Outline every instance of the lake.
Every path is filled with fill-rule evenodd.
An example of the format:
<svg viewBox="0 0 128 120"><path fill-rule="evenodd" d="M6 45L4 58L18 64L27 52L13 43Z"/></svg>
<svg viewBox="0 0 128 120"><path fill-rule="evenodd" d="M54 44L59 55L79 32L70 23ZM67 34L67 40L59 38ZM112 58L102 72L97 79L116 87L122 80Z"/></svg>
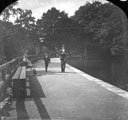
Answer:
<svg viewBox="0 0 128 120"><path fill-rule="evenodd" d="M123 64L125 63L117 59L109 60L111 59L101 60L84 60L82 61L80 57L71 57L68 61L68 63L76 68L77 68L82 71L86 73L102 80L116 86L120 88L128 91L128 70L126 68L126 64Z"/></svg>

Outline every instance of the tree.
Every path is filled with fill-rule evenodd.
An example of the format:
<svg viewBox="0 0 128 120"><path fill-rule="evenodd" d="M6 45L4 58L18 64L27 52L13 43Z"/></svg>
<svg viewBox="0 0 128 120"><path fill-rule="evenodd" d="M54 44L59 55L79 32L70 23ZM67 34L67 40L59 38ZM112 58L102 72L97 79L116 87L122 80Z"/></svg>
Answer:
<svg viewBox="0 0 128 120"><path fill-rule="evenodd" d="M111 49L116 46L121 46L117 48L118 50L115 55L118 56L116 55L121 55L123 51L123 49L120 49L120 47L123 48L123 40L121 38L123 33L122 26L121 13L120 9L113 5L109 3L107 4L103 4L100 9L101 12L100 13L105 19L102 20L102 24L96 34L95 39L96 40L98 41L98 45L102 51L104 50L111 54L112 56ZM103 15L104 13L104 17Z"/></svg>
<svg viewBox="0 0 128 120"><path fill-rule="evenodd" d="M43 38L44 39L44 43L48 45L50 48L54 49L54 48L58 42L58 40L57 35L55 29L56 31L56 27L58 23L58 21L59 21L64 18L67 18L67 14L62 11L63 12L61 12L55 8L54 7L52 8L42 15L42 18L38 20L36 24L37 24L37 33L39 38Z"/></svg>
<svg viewBox="0 0 128 120"><path fill-rule="evenodd" d="M17 10L17 18L15 22L16 24L21 26L22 27L22 31L24 35L24 39L22 40L23 44L22 50L23 48L24 50L22 51L29 51L34 48L34 43L36 36L35 28L36 29L35 19L32 15L32 11L30 10L23 10L19 8Z"/></svg>
<svg viewBox="0 0 128 120"><path fill-rule="evenodd" d="M14 2L14 3L5 8L1 14L3 21L9 21L10 16L14 16L16 13L16 8L15 7L18 3L19 2Z"/></svg>
<svg viewBox="0 0 128 120"><path fill-rule="evenodd" d="M121 48L123 47L122 40L123 39L119 39L122 35L122 21L120 15L121 15L121 11L117 7L110 3L101 4L103 3L96 1L92 3L88 3L83 6L80 7L76 12L72 19L79 23L80 24L84 26L84 31L87 39L85 41L87 49L88 48L92 48L97 50L102 51L103 54L111 55L111 48L115 45L114 41L116 41L116 45L118 46L121 46ZM120 55L118 54L123 52L120 52L115 55ZM118 51L123 50L119 48Z"/></svg>
<svg viewBox="0 0 128 120"><path fill-rule="evenodd" d="M10 60L15 57L21 54L19 53L21 52L19 52L21 44L21 39L23 39L19 37L23 35L22 34L19 28L17 27L19 26L14 25L10 22L0 21L0 29L1 27L0 36L0 40L1 40L3 44L1 45L3 45L4 53L6 57L7 60Z"/></svg>
<svg viewBox="0 0 128 120"><path fill-rule="evenodd" d="M92 3L89 3L89 2L85 4L86 5L80 7L75 13L75 14L72 18L73 20L77 22L81 25L82 25L84 29L84 34L82 42L81 40L82 44L82 53L83 55L81 56L85 56L86 59L88 57L87 53L88 49L92 48L95 49L97 48L97 41L94 40L95 34L96 36L96 31L100 28L101 22L101 20L97 20L99 19L96 17L100 16L98 15L99 9L102 4L101 2L96 1ZM101 19L102 19L102 17L100 18Z"/></svg>
<svg viewBox="0 0 128 120"><path fill-rule="evenodd" d="M32 17L32 12L29 10L23 10L19 8L15 9L14 8L15 14L16 17L17 15L17 19L15 23L13 23L9 22L9 17L14 14L10 12L11 11L13 11L13 6L8 8L6 12L4 13L8 13L7 11L9 11L9 13L8 17L7 15L7 20L5 20L1 21L1 41L3 41L4 51L5 55L8 61L15 57L22 55L27 51L33 51L30 49L34 48L33 41L33 37L34 39L35 32L33 32L35 29L35 24L34 17Z"/></svg>
<svg viewBox="0 0 128 120"><path fill-rule="evenodd" d="M8 6L18 1L19 0L0 0L0 13Z"/></svg>
<svg viewBox="0 0 128 120"><path fill-rule="evenodd" d="M69 18L63 18L59 20L56 26L55 30L55 34L57 37L59 41L58 44L59 46L63 44L68 48L70 48L70 50L75 50L80 51L80 50L82 46L81 42L82 43L84 33L83 32L83 26L82 26L73 20Z"/></svg>

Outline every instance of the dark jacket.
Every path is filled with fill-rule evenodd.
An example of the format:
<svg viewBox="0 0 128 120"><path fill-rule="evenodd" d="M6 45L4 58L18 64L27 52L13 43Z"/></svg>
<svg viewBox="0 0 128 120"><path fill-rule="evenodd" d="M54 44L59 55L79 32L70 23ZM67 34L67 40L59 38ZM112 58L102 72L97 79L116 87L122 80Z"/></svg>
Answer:
<svg viewBox="0 0 128 120"><path fill-rule="evenodd" d="M60 50L60 60L66 60L66 51L64 51Z"/></svg>
<svg viewBox="0 0 128 120"><path fill-rule="evenodd" d="M47 65L50 61L50 57L48 56L44 56L44 60L46 64L47 62Z"/></svg>

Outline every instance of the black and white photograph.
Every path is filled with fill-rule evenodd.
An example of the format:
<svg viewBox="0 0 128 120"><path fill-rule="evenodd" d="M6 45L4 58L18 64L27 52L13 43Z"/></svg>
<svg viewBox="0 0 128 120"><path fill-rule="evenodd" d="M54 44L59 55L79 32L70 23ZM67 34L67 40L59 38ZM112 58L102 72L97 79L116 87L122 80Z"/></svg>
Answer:
<svg viewBox="0 0 128 120"><path fill-rule="evenodd" d="M0 0L0 120L128 120L128 0Z"/></svg>

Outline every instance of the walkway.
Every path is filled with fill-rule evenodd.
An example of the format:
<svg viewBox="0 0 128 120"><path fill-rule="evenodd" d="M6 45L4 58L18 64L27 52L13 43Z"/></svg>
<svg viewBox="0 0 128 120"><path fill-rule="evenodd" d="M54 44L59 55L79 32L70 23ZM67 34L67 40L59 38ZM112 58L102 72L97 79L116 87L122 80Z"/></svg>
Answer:
<svg viewBox="0 0 128 120"><path fill-rule="evenodd" d="M47 73L44 70L44 64L42 60L35 64L35 66L37 71L37 75L34 77L29 77L29 79L27 82L27 93L28 95L26 99L21 99L13 102L12 106L8 112L8 116L6 120L58 120L128 120L128 99L127 92L126 92L101 81L86 74L74 68L69 65L67 65L66 72L61 74L60 69L60 63L59 59L52 59L52 60Z"/></svg>

